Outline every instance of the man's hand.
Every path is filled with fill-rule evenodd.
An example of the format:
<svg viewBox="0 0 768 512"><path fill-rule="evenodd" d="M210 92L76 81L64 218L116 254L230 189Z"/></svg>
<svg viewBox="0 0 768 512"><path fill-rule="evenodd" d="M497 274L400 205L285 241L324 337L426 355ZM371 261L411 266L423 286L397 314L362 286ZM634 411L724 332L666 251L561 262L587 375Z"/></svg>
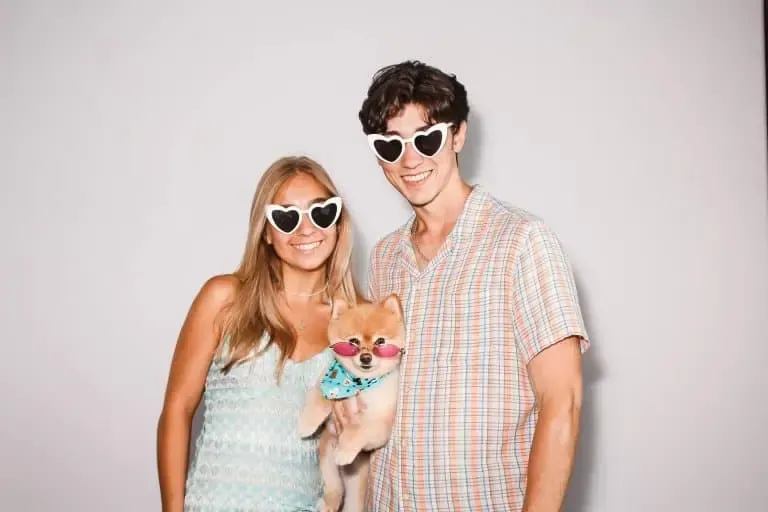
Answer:
<svg viewBox="0 0 768 512"><path fill-rule="evenodd" d="M334 401L332 415L331 413L334 434L338 436L342 433L343 429L348 425L358 423L359 414L367 407L359 393L353 397Z"/></svg>

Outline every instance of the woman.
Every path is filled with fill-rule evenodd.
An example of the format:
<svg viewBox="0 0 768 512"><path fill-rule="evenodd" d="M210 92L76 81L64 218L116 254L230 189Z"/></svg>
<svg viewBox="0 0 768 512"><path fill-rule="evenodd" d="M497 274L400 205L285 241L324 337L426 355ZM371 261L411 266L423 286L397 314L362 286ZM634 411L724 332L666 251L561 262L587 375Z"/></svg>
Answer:
<svg viewBox="0 0 768 512"><path fill-rule="evenodd" d="M214 276L204 284L192 304L177 341L158 429L158 468L163 512L243 510L313 510L322 490L316 439L301 440L296 432L297 419L308 389L322 375L331 359L326 332L333 300L357 302L361 297L351 269L352 231L349 217L328 174L317 162L305 157L285 157L272 164L260 180L251 208L249 234L240 268L232 275ZM192 419L202 394L206 407L195 456L186 470Z"/></svg>

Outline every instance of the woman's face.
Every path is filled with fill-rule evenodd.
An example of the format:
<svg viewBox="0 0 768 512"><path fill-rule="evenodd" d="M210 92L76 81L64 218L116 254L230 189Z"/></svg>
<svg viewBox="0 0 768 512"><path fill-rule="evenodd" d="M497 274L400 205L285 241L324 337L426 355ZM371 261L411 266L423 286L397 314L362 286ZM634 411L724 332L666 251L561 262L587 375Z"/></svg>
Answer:
<svg viewBox="0 0 768 512"><path fill-rule="evenodd" d="M341 208L341 202L327 203L324 208L314 210L313 215L317 225L313 223L307 210L314 205L322 204L332 197L313 177L305 173L298 173L287 180L278 190L271 203L271 212L267 213L266 238L284 264L301 271L314 271L320 269L332 254L337 241L338 231L338 220ZM283 232L294 230L289 233Z"/></svg>

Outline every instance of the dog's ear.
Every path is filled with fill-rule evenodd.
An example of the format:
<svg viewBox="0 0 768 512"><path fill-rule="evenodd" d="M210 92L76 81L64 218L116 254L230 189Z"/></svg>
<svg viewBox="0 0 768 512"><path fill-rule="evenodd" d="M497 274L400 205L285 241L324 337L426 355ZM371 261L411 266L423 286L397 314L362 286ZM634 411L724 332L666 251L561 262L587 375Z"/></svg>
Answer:
<svg viewBox="0 0 768 512"><path fill-rule="evenodd" d="M350 306L344 299L338 299L333 301L332 305L331 316L333 319L337 319L343 312L347 310Z"/></svg>
<svg viewBox="0 0 768 512"><path fill-rule="evenodd" d="M392 293L382 301L382 305L395 314L400 318L404 317L402 306L400 299L398 295L394 293Z"/></svg>

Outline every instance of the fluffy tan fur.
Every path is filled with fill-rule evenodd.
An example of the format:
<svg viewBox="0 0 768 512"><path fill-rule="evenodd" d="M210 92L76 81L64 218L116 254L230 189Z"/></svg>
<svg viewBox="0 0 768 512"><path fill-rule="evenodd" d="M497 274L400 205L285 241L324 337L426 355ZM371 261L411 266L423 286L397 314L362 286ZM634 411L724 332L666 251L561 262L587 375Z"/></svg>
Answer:
<svg viewBox="0 0 768 512"><path fill-rule="evenodd" d="M405 329L401 304L398 296L393 294L379 303L365 303L350 305L342 301L334 303L328 334L331 341L356 339L361 349L357 356L345 357L336 355L337 360L354 376L364 378L385 376L380 384L361 393L366 406L359 414L357 422L346 426L338 439L334 434L330 416L333 402L323 397L319 382L311 389L299 420L299 434L303 437L311 436L324 424L320 436L320 468L324 484L324 493L318 503L318 510L325 512L339 512L343 503L345 512L355 512L363 510L370 452L384 446L389 439L394 420L398 394L400 357L388 358L376 357L373 353L374 344L381 338L401 348L405 347ZM364 364L359 357L365 353L373 356L371 362Z"/></svg>

